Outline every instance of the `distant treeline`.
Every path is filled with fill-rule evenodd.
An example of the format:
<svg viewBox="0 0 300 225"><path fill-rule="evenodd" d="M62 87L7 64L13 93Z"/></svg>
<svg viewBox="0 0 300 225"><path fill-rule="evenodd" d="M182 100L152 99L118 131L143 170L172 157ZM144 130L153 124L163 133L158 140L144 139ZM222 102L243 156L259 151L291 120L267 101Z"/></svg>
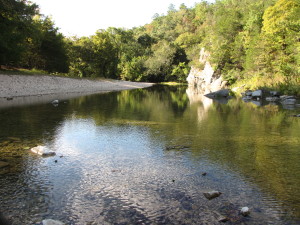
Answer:
<svg viewBox="0 0 300 225"><path fill-rule="evenodd" d="M160 82L165 81L185 81L187 75L191 66L203 68L199 61L199 51L203 47L211 53L211 61L215 70L222 75L230 84L254 77L258 80L262 78L267 78L271 81L280 83L299 82L300 66L300 0L217 0L214 4L203 1L196 3L194 7L188 9L183 3L178 10L171 4L166 15L154 15L152 23L131 29L113 28L98 31L90 37L78 37L66 38L60 33L50 18L40 15L38 6L25 0L0 0L0 65L8 65L17 67L42 69L51 72L68 73L73 76L84 77L103 77L127 80Z"/></svg>

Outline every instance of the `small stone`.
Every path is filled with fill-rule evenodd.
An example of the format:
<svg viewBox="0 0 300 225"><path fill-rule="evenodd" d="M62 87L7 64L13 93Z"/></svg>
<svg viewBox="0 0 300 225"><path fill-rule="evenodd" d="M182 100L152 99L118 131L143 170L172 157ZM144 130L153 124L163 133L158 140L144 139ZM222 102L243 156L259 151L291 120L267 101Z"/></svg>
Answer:
<svg viewBox="0 0 300 225"><path fill-rule="evenodd" d="M206 176L208 174L205 172L201 174L203 175L201 176Z"/></svg>
<svg viewBox="0 0 300 225"><path fill-rule="evenodd" d="M3 168L9 166L10 164L6 162L2 161L0 161L0 168Z"/></svg>
<svg viewBox="0 0 300 225"><path fill-rule="evenodd" d="M222 193L218 191L212 191L208 192L205 192L203 193L206 198L210 200L220 196Z"/></svg>
<svg viewBox="0 0 300 225"><path fill-rule="evenodd" d="M242 209L241 207L240 213L244 216L248 216L250 213L250 211L248 207L243 207Z"/></svg>
<svg viewBox="0 0 300 225"><path fill-rule="evenodd" d="M50 103L55 104L59 104L59 100L54 100Z"/></svg>
<svg viewBox="0 0 300 225"><path fill-rule="evenodd" d="M229 220L228 217L222 216L221 215L218 219L218 222L223 222L224 223L228 221Z"/></svg>
<svg viewBox="0 0 300 225"><path fill-rule="evenodd" d="M280 92L276 91L270 91L270 95L274 97L279 97L280 96Z"/></svg>
<svg viewBox="0 0 300 225"><path fill-rule="evenodd" d="M279 101L280 99L281 98L275 96L273 97L266 97L266 101L275 102L275 101Z"/></svg>
<svg viewBox="0 0 300 225"><path fill-rule="evenodd" d="M50 219L46 219L42 221L42 224L45 225L63 225L65 224L60 221Z"/></svg>
<svg viewBox="0 0 300 225"><path fill-rule="evenodd" d="M216 211L212 211L213 216L216 221L224 223L230 220L229 219L229 218L225 216L224 216L218 212Z"/></svg>

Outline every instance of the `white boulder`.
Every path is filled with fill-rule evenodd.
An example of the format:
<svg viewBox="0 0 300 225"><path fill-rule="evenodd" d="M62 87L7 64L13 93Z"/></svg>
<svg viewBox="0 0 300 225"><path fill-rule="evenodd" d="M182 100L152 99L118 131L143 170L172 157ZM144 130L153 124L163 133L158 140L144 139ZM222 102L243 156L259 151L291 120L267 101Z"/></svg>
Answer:
<svg viewBox="0 0 300 225"><path fill-rule="evenodd" d="M38 146L31 148L31 150L32 152L42 156L52 156L56 155L56 153L52 151L51 151L47 148L44 146Z"/></svg>

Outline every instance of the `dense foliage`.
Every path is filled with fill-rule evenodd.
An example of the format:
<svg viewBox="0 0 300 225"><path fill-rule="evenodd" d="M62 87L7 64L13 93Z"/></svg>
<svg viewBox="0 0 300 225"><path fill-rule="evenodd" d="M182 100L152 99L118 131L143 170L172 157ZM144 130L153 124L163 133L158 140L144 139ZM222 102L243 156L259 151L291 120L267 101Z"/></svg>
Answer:
<svg viewBox="0 0 300 225"><path fill-rule="evenodd" d="M66 44L63 35L58 32L58 30L50 18L41 16L37 5L25 0L0 0L0 65L29 68L33 68L45 70L51 72L68 72L68 65L69 67Z"/></svg>
<svg viewBox="0 0 300 225"><path fill-rule="evenodd" d="M191 66L202 67L199 61L199 51L203 47L211 53L211 61L215 70L222 75L231 85L246 80L263 85L271 82L273 86L284 85L289 88L299 88L300 78L300 23L299 19L300 11L300 0L217 0L214 4L203 1L196 3L194 7L188 9L183 3L178 10L171 4L166 15L155 15L152 22L141 27L131 29L113 28L98 31L90 37L81 37L65 38L59 33L50 18L41 16L37 6L25 0L0 0L0 30L5 32L0 32L0 65L10 65L42 69L52 72L68 72L73 76L84 77L103 77L127 80L160 82L165 81L177 81L184 82Z"/></svg>

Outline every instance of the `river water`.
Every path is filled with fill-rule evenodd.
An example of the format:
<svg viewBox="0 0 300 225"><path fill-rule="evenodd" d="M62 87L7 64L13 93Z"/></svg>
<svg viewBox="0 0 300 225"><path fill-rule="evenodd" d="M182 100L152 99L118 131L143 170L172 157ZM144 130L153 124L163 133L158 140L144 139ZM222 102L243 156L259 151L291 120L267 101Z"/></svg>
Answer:
<svg viewBox="0 0 300 225"><path fill-rule="evenodd" d="M54 219L69 224L217 224L221 215L228 218L227 224L300 224L300 118L290 116L300 113L300 108L287 110L278 105L259 106L233 98L228 101L214 101L201 95L186 92L186 87L174 87L156 86L151 88L93 95L63 101L56 107L49 103L4 107L0 108L0 161L10 163L7 167L0 168L0 212L16 225L41 224L42 219ZM55 157L43 157L33 154L29 149L38 145L44 145L57 153ZM220 196L211 200L206 199L202 193L212 190L223 192ZM247 218L240 215L239 210L245 206L249 207L251 213Z"/></svg>

